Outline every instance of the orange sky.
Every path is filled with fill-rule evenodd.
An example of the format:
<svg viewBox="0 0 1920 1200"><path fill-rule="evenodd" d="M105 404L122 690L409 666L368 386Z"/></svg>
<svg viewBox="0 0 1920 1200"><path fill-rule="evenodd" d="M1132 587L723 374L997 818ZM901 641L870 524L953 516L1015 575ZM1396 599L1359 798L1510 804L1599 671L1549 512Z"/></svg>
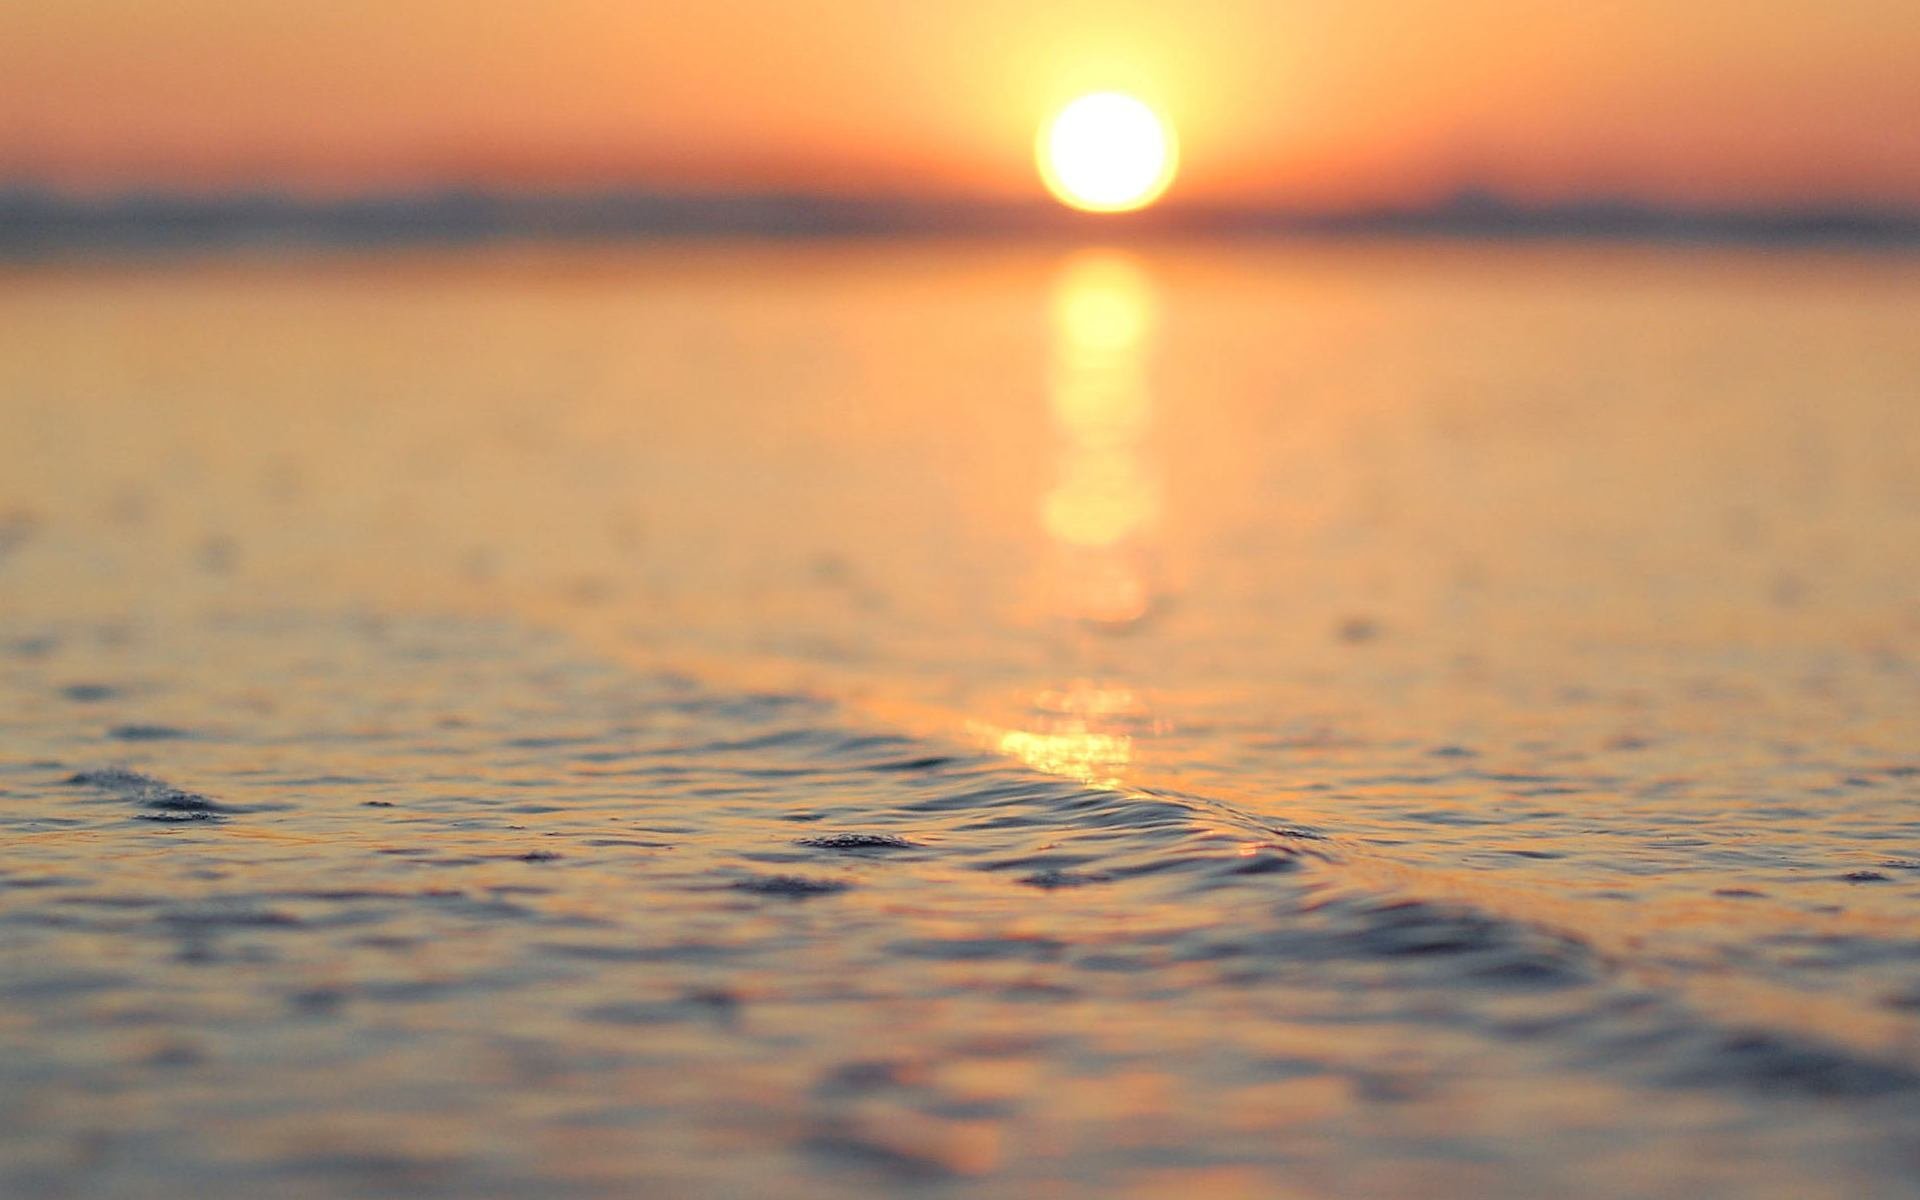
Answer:
<svg viewBox="0 0 1920 1200"><path fill-rule="evenodd" d="M1184 139L1179 197L1311 203L1422 196L1470 179L1537 197L1616 191L1676 200L1765 201L1818 198L1920 202L1920 5L1913 0L1393 0L788 0L0 0L0 177L87 186L284 184L354 188L454 182L564 186L609 184L1039 194L1030 161L1031 131L1047 109L1082 89L1117 86L1137 91L1173 117Z"/></svg>

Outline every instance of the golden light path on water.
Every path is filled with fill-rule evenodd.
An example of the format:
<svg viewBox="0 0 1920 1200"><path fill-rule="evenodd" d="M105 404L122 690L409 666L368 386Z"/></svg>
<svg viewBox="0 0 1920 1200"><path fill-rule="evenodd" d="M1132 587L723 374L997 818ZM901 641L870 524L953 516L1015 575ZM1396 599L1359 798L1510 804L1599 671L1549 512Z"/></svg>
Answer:
<svg viewBox="0 0 1920 1200"><path fill-rule="evenodd" d="M1152 280L1139 260L1118 250L1090 249L1067 259L1052 290L1049 413L1057 444L1055 485L1040 499L1039 518L1053 552L1046 583L1050 614L1089 638L1124 632L1150 617L1162 591L1153 543L1161 506L1161 485L1149 454L1154 415L1149 363L1159 308ZM1132 757L1134 729L1152 719L1134 689L1079 677L1033 697L1031 728L1004 730L995 736L999 749L1041 770L1094 783L1113 784Z"/></svg>

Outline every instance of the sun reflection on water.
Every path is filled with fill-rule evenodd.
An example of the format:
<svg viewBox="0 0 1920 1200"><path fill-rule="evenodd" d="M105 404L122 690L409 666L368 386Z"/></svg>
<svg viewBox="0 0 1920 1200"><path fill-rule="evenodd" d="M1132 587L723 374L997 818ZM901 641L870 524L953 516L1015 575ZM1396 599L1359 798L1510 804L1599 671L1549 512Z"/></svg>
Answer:
<svg viewBox="0 0 1920 1200"><path fill-rule="evenodd" d="M1163 499L1149 450L1154 414L1148 367L1159 304L1151 279L1137 259L1116 250L1093 250L1070 257L1059 274L1051 300L1052 350L1049 408L1057 439L1056 483L1041 497L1038 518L1050 546L1049 613L1069 628L1071 643L1081 655L1079 677L1034 695L1023 728L996 731L991 739L1000 750L1040 770L1098 785L1115 784L1133 757L1135 736L1153 723L1146 703L1135 689L1104 677L1093 642L1137 628L1154 613L1162 594L1155 557L1155 534Z"/></svg>
<svg viewBox="0 0 1920 1200"><path fill-rule="evenodd" d="M1151 281L1135 259L1115 251L1089 251L1068 260L1056 286L1052 310L1054 337L1050 408L1059 439L1057 484L1042 498L1041 521L1057 550L1056 609L1060 616L1094 625L1124 627L1146 618L1156 599L1148 541L1160 514L1160 488L1145 452L1154 414L1146 364L1158 312Z"/></svg>
<svg viewBox="0 0 1920 1200"><path fill-rule="evenodd" d="M996 744L1000 752L1020 760L1036 770L1097 785L1117 785L1120 771L1132 760L1132 738L1128 734L1095 732L1082 729L1050 732L1023 730L1000 731Z"/></svg>

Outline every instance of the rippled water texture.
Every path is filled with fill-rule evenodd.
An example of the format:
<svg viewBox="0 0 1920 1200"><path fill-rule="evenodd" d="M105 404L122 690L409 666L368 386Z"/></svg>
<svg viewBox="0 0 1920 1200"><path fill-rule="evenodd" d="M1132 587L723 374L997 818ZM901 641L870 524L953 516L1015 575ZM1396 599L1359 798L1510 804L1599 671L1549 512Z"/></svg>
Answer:
<svg viewBox="0 0 1920 1200"><path fill-rule="evenodd" d="M1920 1190L1920 261L1846 254L1285 245L1115 250L876 244L14 266L0 290L0 1194L27 1197L794 1195L1892 1197Z"/></svg>

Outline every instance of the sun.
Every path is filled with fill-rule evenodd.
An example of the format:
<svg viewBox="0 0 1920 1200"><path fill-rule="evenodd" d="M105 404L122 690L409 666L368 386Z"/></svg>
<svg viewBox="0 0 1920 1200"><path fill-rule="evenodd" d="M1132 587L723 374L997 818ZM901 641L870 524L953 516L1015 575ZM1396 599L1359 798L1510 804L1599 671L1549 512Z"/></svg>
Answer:
<svg viewBox="0 0 1920 1200"><path fill-rule="evenodd" d="M1108 91L1086 94L1070 102L1041 127L1035 148L1040 173L1049 190L1064 204L1089 212L1123 212L1142 208L1156 200L1171 184L1177 165L1177 147L1173 130L1150 106L1129 94Z"/></svg>

